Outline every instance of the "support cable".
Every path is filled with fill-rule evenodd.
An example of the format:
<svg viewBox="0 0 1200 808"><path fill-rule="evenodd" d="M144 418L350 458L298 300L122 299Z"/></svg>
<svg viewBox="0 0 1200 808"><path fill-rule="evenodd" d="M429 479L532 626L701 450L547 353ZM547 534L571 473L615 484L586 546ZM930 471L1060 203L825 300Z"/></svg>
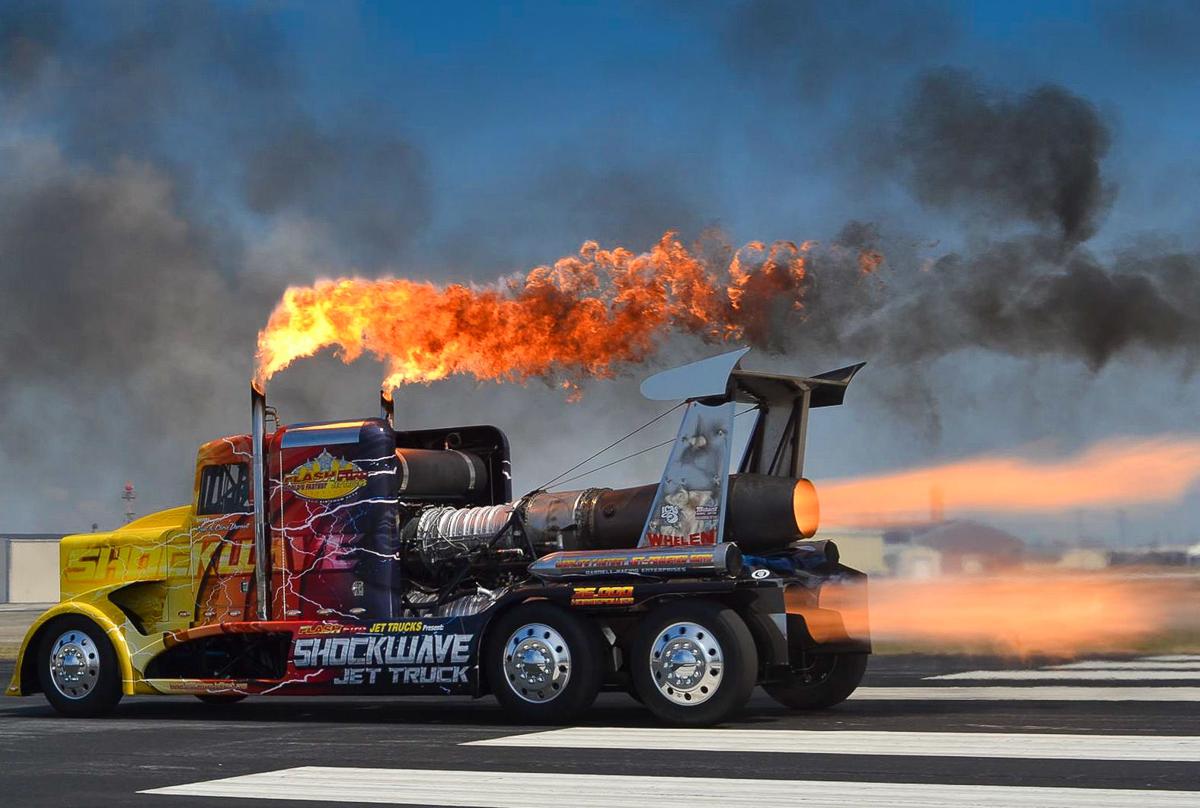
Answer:
<svg viewBox="0 0 1200 808"><path fill-rule="evenodd" d="M622 442L652 425L684 405L687 401L682 401L656 416L646 423L630 432L576 464L534 490L544 490L555 484L561 482L562 478L590 462L605 452L613 448Z"/></svg>

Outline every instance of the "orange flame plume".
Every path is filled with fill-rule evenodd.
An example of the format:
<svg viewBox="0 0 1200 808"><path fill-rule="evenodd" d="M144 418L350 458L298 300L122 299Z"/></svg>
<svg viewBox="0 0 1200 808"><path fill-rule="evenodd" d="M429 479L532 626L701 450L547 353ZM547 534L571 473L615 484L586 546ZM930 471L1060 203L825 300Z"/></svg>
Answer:
<svg viewBox="0 0 1200 808"><path fill-rule="evenodd" d="M1087 507L1113 508L1128 505L1169 502L1180 498L1200 476L1200 436L1164 435L1146 439L1117 438L1097 443L1076 457L1044 463L1012 456L982 457L918 469L861 478L828 481L818 485L822 522L827 525L879 526L925 518L932 499L938 511L1009 513L1041 513Z"/></svg>
<svg viewBox="0 0 1200 808"><path fill-rule="evenodd" d="M1129 571L1080 574L1048 569L1034 569L1002 577L974 577L927 580L879 579L869 584L871 634L878 642L928 650L989 652L1025 656L1039 654L1070 656L1091 652L1135 652L1146 643L1168 641L1175 636L1192 643L1200 633L1200 610L1194 608L1200 596L1200 576L1136 574Z"/></svg>
<svg viewBox="0 0 1200 808"><path fill-rule="evenodd" d="M801 308L809 244L752 242L714 262L687 248L670 231L646 253L636 254L624 248L604 249L589 241L575 254L529 271L524 277L482 286L446 285L395 278L321 280L312 286L289 288L259 335L256 380L261 385L295 360L333 346L346 363L368 353L386 362L385 390L410 382L430 382L455 374L470 374L479 379L520 381L550 375L609 377L624 363L641 361L653 352L656 340L671 329L696 335L708 341L745 340L753 344L765 343L771 319L779 308ZM873 272L882 258L873 253L862 266Z"/></svg>

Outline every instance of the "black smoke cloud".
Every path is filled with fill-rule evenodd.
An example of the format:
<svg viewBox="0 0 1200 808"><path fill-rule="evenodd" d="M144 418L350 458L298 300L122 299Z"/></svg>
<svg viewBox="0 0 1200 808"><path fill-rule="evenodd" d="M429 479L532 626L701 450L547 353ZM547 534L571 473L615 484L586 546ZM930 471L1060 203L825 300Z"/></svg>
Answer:
<svg viewBox="0 0 1200 808"><path fill-rule="evenodd" d="M829 361L872 360L871 384L877 403L935 447L943 440L941 400L964 397L970 383L931 369L948 357L997 355L1030 362L1077 363L1094 375L1121 358L1174 367L1187 380L1200 368L1200 255L1161 238L1146 238L1118 249L1093 247L1088 239L1099 231L1117 188L1104 177L1103 164L1112 136L1108 125L1087 100L1059 86L1045 85L1021 94L1003 93L965 72L941 69L917 76L891 109L873 109L853 126L872 134L858 157L874 174L872 183L897 181L919 206L967 225L952 250L882 225L852 221L825 247L812 251L799 323L792 317L775 323L785 353L828 357ZM1011 396L1039 398L1031 383L1014 385ZM859 259L879 253L887 258L877 269Z"/></svg>
<svg viewBox="0 0 1200 808"><path fill-rule="evenodd" d="M973 350L1021 358L1068 360L1098 372L1116 358L1138 354L1181 361L1186 371L1196 368L1199 348L1200 255L1155 240L1104 253L1088 244L1101 229L1119 190L1103 170L1113 139L1111 124L1089 100L1061 85L1043 84L1019 91L992 85L971 72L935 64L947 55L963 28L960 12L944 4L844 4L831 11L823 4L755 0L727 9L718 35L733 68L760 80L774 109L847 99L850 118L839 122L833 153L849 156L847 170L868 190L893 182L922 209L962 227L951 250L923 242L921 235L853 221L833 239L833 248L812 254L802 321L777 324L789 347L850 359L864 357L902 369L900 398L934 401L933 396L913 394L913 373L942 357ZM1125 28L1125 47L1160 41L1161 17ZM865 274L855 255L880 251L888 258L881 269ZM1190 30L1195 15L1180 4L1163 16ZM1129 4L1108 9L1103 16L1112 25L1141 11Z"/></svg>
<svg viewBox="0 0 1200 808"><path fill-rule="evenodd" d="M0 166L0 371L7 382L0 392L0 486L13 492L39 479L36 496L5 499L0 529L49 530L112 524L115 495L126 476L143 488L143 509L172 503L191 488L190 462L198 443L237 429L244 389L231 381L250 378L255 334L285 284L310 281L319 268L308 264L287 278L233 220L248 211L260 232L286 226L285 243L296 231L368 272L398 257L428 222L429 192L423 153L395 131L383 131L367 115L313 116L302 104L304 88L273 17L261 7L185 3L87 4L87 14L106 14L105 34L92 29L78 7L39 2L4 4L0 11L0 114L6 119ZM61 514L45 512L59 498Z"/></svg>
<svg viewBox="0 0 1200 808"><path fill-rule="evenodd" d="M679 157L647 159L610 142L584 143L547 155L542 164L514 189L501 194L482 194L459 203L458 226L439 243L438 254L458 278L486 281L513 270L539 265L559 255L575 252L583 241L594 240L605 246L620 245L642 250L657 242L669 229L689 241L717 223L720 206L708 177L688 167Z"/></svg>
<svg viewBox="0 0 1200 808"><path fill-rule="evenodd" d="M726 56L735 70L778 88L788 102L794 96L805 102L824 102L849 89L861 90L899 70L937 58L957 39L961 22L948 3L915 1L902 4L877 0L849 3L830 3L819 0L753 0L739 4L718 4L720 36Z"/></svg>
<svg viewBox="0 0 1200 808"><path fill-rule="evenodd" d="M897 178L919 203L934 210L960 212L973 227L961 248L938 255L901 235L882 240L879 229L851 222L835 241L853 253L879 250L889 257L882 270L868 274L838 251L814 254L804 318L796 338L834 353L869 356L900 367L912 367L964 350L980 350L1015 357L1068 359L1098 372L1116 357L1138 353L1182 360L1185 369L1195 369L1200 345L1200 255L1152 240L1105 256L1087 246L1117 191L1102 175L1102 164L1112 136L1107 125L1088 101L1059 86L1045 85L1019 95L1004 94L965 72L943 69L918 76L868 150L867 162L881 169L880 180Z"/></svg>
<svg viewBox="0 0 1200 808"><path fill-rule="evenodd" d="M1164 71L1166 75L1179 79L1193 78L1200 72L1200 61L1197 57L1195 44L1200 36L1200 6L1190 0L1159 0L1151 8L1141 3L1107 3L1097 7L1102 30L1115 44L1114 57L1128 67L1147 68Z"/></svg>
<svg viewBox="0 0 1200 808"><path fill-rule="evenodd" d="M1097 372L1116 357L1144 352L1153 356L1182 359L1186 367L1194 367L1200 350L1200 255L1156 246L1129 249L1106 261L1080 245L1065 251L1059 239L1037 235L982 241L929 262L919 269L882 270L880 277L864 277L852 262L815 255L811 291L797 339L813 341L830 351L855 353L905 367L965 350L978 349L1016 357L1070 359Z"/></svg>
<svg viewBox="0 0 1200 808"><path fill-rule="evenodd" d="M257 313L269 306L269 298L249 285L231 279L218 265L219 248L211 234L185 216L170 175L152 166L125 159L106 169L83 167L42 142L6 144L0 157L0 282L4 290L0 310L0 373L7 382L0 390L0 485L15 495L4 499L4 529L40 532L112 524L117 493L125 479L134 479L148 506L171 504L190 488L190 458L198 442L232 430L221 414L237 404L224 396L220 379L247 378Z"/></svg>
<svg viewBox="0 0 1200 808"><path fill-rule="evenodd" d="M37 78L48 57L57 46L63 26L62 10L56 3L34 0L16 0L6 4L0 15L0 87L8 91L22 91Z"/></svg>
<svg viewBox="0 0 1200 808"><path fill-rule="evenodd" d="M348 245L339 253L374 266L394 260L429 223L429 186L424 158L420 151L405 140L366 128L353 132L322 133L309 119L299 118L259 139L259 144L247 155L242 182L243 195L249 207L260 215L297 213L328 228L339 245Z"/></svg>
<svg viewBox="0 0 1200 808"><path fill-rule="evenodd" d="M963 210L985 216L992 221L1015 217L1056 232L1064 241L1075 243L1091 237L1116 191L1102 180L1101 163L1110 147L1110 131L1091 103L1059 86L1044 85L1016 97L991 89L964 71L945 69L924 75L917 82L890 143L896 148L891 160L921 204L944 210Z"/></svg>
<svg viewBox="0 0 1200 808"><path fill-rule="evenodd" d="M107 165L125 156L152 161L170 173L193 217L205 217L230 194L267 219L289 216L314 223L343 259L368 271L396 259L428 223L431 193L423 153L399 133L360 111L318 118L303 104L304 87L275 18L265 7L169 2L142 5L89 3L89 13L107 12L113 32L101 36L85 29L56 3L9 6L0 17L1 74L11 91L4 100L14 108L19 88L23 116L54 123L67 156L92 165ZM197 166L193 154L197 149L214 157Z"/></svg>

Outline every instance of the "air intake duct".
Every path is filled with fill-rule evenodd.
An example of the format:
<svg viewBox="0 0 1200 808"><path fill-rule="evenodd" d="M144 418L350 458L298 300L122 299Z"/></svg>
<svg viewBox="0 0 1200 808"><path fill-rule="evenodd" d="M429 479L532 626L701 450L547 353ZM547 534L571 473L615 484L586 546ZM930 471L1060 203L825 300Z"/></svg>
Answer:
<svg viewBox="0 0 1200 808"><path fill-rule="evenodd" d="M410 499L426 501L470 501L482 491L487 492L489 485L488 468L481 458L474 454L452 449L431 449L397 448L395 452L397 459L398 490L401 500Z"/></svg>

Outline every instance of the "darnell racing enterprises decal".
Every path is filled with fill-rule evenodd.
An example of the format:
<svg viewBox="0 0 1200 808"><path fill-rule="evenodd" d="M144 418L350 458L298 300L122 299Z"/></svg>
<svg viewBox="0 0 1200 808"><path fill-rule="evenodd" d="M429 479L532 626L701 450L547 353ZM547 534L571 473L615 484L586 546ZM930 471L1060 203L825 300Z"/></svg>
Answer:
<svg viewBox="0 0 1200 808"><path fill-rule="evenodd" d="M323 636L298 638L293 646L292 661L295 669L342 668L341 674L331 681L335 685L466 685L468 681L471 642L475 634L439 633L441 625L422 626L420 622L409 623L417 633L391 634L369 633L331 637Z"/></svg>
<svg viewBox="0 0 1200 808"><path fill-rule="evenodd" d="M284 482L287 488L298 496L306 499L326 501L342 499L352 494L367 483L368 474L351 461L331 455L327 449L315 458L297 467L285 475Z"/></svg>

